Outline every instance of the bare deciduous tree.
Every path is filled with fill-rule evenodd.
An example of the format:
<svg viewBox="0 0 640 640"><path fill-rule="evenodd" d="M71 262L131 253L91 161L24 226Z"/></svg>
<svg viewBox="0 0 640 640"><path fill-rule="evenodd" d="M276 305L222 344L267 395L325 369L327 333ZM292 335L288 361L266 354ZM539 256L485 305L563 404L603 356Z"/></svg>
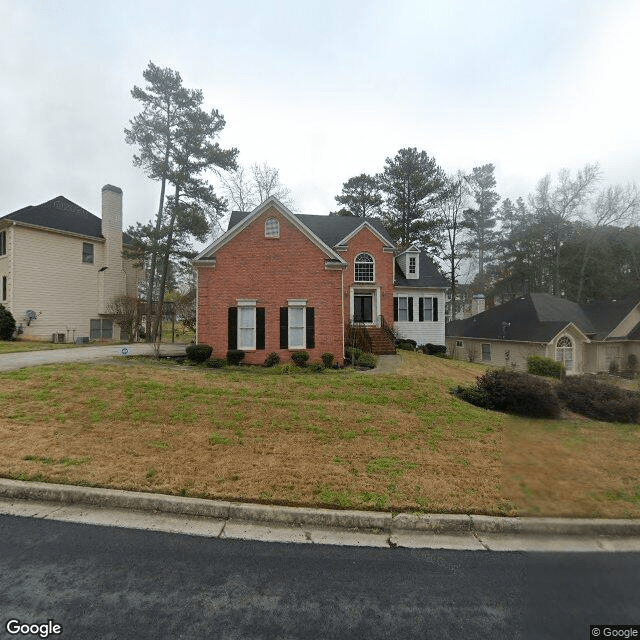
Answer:
<svg viewBox="0 0 640 640"><path fill-rule="evenodd" d="M120 327L122 332L127 335L129 340L137 341L142 324L142 318L143 302L137 297L125 295L121 295L113 299L107 306L107 312Z"/></svg>

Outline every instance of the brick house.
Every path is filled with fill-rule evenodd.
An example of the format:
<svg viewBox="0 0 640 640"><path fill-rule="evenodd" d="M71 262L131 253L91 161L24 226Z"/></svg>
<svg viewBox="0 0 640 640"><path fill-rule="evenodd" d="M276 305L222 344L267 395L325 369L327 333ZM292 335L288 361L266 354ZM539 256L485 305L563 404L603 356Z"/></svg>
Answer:
<svg viewBox="0 0 640 640"><path fill-rule="evenodd" d="M229 348L246 350L245 362L262 364L267 353L276 351L285 362L293 350L308 350L311 360L319 360L322 353L329 352L341 361L345 346L345 325L350 322L358 324L376 340L381 340L382 325L396 323L402 326L401 334L411 338L411 324L422 325L434 343L444 344L444 311L444 295L447 285L429 258L412 247L399 252L388 233L379 221L354 217L306 215L295 215L275 198L270 198L251 212L233 212L226 232L193 260L198 276L197 341L212 344L215 355L223 356Z"/></svg>

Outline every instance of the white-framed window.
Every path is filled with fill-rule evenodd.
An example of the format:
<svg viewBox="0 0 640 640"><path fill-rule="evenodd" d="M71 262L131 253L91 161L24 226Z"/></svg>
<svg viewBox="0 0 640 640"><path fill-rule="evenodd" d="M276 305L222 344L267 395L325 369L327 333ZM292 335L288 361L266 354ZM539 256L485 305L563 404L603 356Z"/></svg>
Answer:
<svg viewBox="0 0 640 640"><path fill-rule="evenodd" d="M280 228L279 221L275 218L268 218L265 223L265 237L270 238L280 238Z"/></svg>
<svg viewBox="0 0 640 640"><path fill-rule="evenodd" d="M83 242L82 253L82 263L94 263L94 244L90 243Z"/></svg>
<svg viewBox="0 0 640 640"><path fill-rule="evenodd" d="M306 300L288 300L288 349L306 349Z"/></svg>
<svg viewBox="0 0 640 640"><path fill-rule="evenodd" d="M374 259L370 254L363 252L356 256L354 265L355 275L355 282L374 282Z"/></svg>
<svg viewBox="0 0 640 640"><path fill-rule="evenodd" d="M424 297L420 299L421 309L421 320L427 322L437 322L439 318L438 303L438 297Z"/></svg>
<svg viewBox="0 0 640 640"><path fill-rule="evenodd" d="M256 300L238 300L238 325L237 329L238 333L237 338L238 349L243 350L256 350Z"/></svg>
<svg viewBox="0 0 640 640"><path fill-rule="evenodd" d="M409 322L409 306L408 302L409 298L405 296L397 297L398 303L398 321L403 322Z"/></svg>
<svg viewBox="0 0 640 640"><path fill-rule="evenodd" d="M484 343L481 345L482 353L482 361L486 362L490 362L491 360L491 344L489 343Z"/></svg>
<svg viewBox="0 0 640 640"><path fill-rule="evenodd" d="M571 339L567 336L561 336L557 342L556 347L556 360L563 363L567 372L573 370L573 345Z"/></svg>
<svg viewBox="0 0 640 640"><path fill-rule="evenodd" d="M415 274L416 272L416 257L409 257L409 273L411 274Z"/></svg>

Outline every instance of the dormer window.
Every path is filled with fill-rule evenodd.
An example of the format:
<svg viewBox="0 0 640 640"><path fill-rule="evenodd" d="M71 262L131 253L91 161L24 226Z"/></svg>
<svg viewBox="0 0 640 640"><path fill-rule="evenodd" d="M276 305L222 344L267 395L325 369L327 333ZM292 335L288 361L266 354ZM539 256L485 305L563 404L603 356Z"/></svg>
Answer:
<svg viewBox="0 0 640 640"><path fill-rule="evenodd" d="M265 223L265 237L270 238L279 238L280 233L280 229L279 222L276 218L268 218Z"/></svg>
<svg viewBox="0 0 640 640"><path fill-rule="evenodd" d="M416 272L416 257L410 257L409 260L409 274L415 274Z"/></svg>
<svg viewBox="0 0 640 640"><path fill-rule="evenodd" d="M355 282L374 282L374 259L369 253L359 253L355 259Z"/></svg>

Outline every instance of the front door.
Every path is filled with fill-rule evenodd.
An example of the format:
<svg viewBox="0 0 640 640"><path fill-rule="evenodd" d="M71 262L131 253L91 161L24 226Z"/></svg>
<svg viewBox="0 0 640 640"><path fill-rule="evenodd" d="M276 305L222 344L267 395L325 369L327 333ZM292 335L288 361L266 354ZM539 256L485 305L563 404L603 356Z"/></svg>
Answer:
<svg viewBox="0 0 640 640"><path fill-rule="evenodd" d="M354 323L373 323L373 317L372 312L373 304L372 305L373 296L372 295L354 295Z"/></svg>

